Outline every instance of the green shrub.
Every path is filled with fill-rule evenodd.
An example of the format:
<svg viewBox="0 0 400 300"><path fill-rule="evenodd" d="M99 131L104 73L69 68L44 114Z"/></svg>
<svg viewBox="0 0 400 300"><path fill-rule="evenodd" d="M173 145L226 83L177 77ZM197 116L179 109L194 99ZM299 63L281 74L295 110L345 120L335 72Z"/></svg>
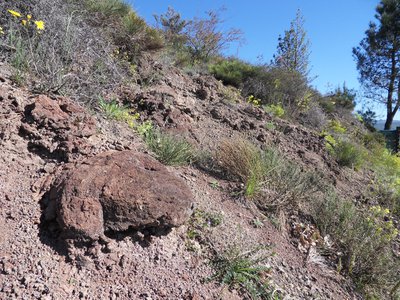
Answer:
<svg viewBox="0 0 400 300"><path fill-rule="evenodd" d="M251 104L257 107L259 107L261 102L261 100L257 98L252 95L251 95L247 98L246 102Z"/></svg>
<svg viewBox="0 0 400 300"><path fill-rule="evenodd" d="M139 114L137 113L132 114L133 110L126 106L122 106L115 101L115 100L108 102L107 103L104 99L100 99L99 107L104 113L107 118L112 119L113 119L127 123L129 127L134 128L136 127L136 121L139 117Z"/></svg>
<svg viewBox="0 0 400 300"><path fill-rule="evenodd" d="M344 84L343 83L343 88L339 87L334 90L324 97L326 105L324 105L324 108L326 108L328 113L329 113L343 109L350 111L354 109L355 105L355 101L356 93L354 90L350 89Z"/></svg>
<svg viewBox="0 0 400 300"><path fill-rule="evenodd" d="M284 70L266 65L254 67L254 75L243 84L242 95L253 95L257 98L262 99L262 105L268 104L281 105L284 109L287 115L294 118L299 116L301 112L307 109L314 97L314 92L308 86L307 80L298 73Z"/></svg>
<svg viewBox="0 0 400 300"><path fill-rule="evenodd" d="M231 289L238 289L247 299L279 299L271 289L268 283L266 274L269 272L269 268L262 264L267 258L265 255L260 254L261 247L256 248L242 253L237 247L232 247L225 251L221 254L217 253L212 261L212 265L216 273L210 277L209 280L216 280L226 285Z"/></svg>
<svg viewBox="0 0 400 300"><path fill-rule="evenodd" d="M126 16L130 11L131 9L129 5L125 1L119 0L86 0L85 3L87 7L90 11L100 13L107 17L113 17L117 16L122 17Z"/></svg>
<svg viewBox="0 0 400 300"><path fill-rule="evenodd" d="M223 59L213 64L209 65L209 71L214 75L216 79L221 80L225 84L234 86L238 88L242 86L245 81L253 75L255 71L253 66L240 60L236 59Z"/></svg>
<svg viewBox="0 0 400 300"><path fill-rule="evenodd" d="M276 149L270 148L263 152L249 142L244 140L236 140L232 141L223 141L220 146L216 156L219 163L224 170L232 177L240 180L244 185L244 192L246 196L253 199L261 209L266 210L272 208L281 208L285 206L296 206L300 201L308 198L321 187L321 180L316 174L302 171L299 167L289 161L279 153Z"/></svg>
<svg viewBox="0 0 400 300"><path fill-rule="evenodd" d="M350 275L358 285L367 291L370 290L381 292L385 290L389 292L400 278L396 273L400 266L399 258L395 258L391 250L391 243L399 233L394 226L389 211L378 206L374 206L366 213L359 211L351 201L340 199L332 189L323 197L320 197L318 201L314 202L312 215L321 231L324 235L328 234L332 236L342 249L343 254L340 260L343 265L343 271Z"/></svg>
<svg viewBox="0 0 400 300"><path fill-rule="evenodd" d="M230 103L238 103L242 100L240 99L242 98L239 90L231 86L225 86L221 84L219 88L219 92L223 98L225 100Z"/></svg>
<svg viewBox="0 0 400 300"><path fill-rule="evenodd" d="M104 28L106 31L110 33L113 40L119 51L124 54L124 58L129 61L134 61L141 50L156 50L162 48L164 45L164 41L159 31L147 25L144 19L138 16L129 4L121 0L86 0L85 4L89 11L95 12L101 15L101 17L91 18L93 22ZM110 27L103 24L105 23L113 23L112 32L109 31Z"/></svg>
<svg viewBox="0 0 400 300"><path fill-rule="evenodd" d="M333 188L330 188L322 198L316 203L312 205L313 211L312 215L322 234L325 235L329 234L334 236L338 236L345 233L342 231L349 228L354 220L357 213L356 209L354 205L351 201L342 200L335 192Z"/></svg>
<svg viewBox="0 0 400 300"><path fill-rule="evenodd" d="M269 123L268 121L265 125L265 129L270 130L275 130L276 128L276 126L274 122L270 121Z"/></svg>
<svg viewBox="0 0 400 300"><path fill-rule="evenodd" d="M144 34L147 27L147 26L146 22L142 18L138 16L136 12L132 11L129 11L128 13L124 15L122 20L125 28L128 34L137 35Z"/></svg>
<svg viewBox="0 0 400 300"><path fill-rule="evenodd" d="M274 148L269 148L262 153L262 160L263 182L262 187L268 191L268 197L259 196L256 200L259 207L264 210L271 208L280 209L284 207L297 207L300 202L308 199L315 193L324 188L320 176L312 172L303 171L295 164L289 161Z"/></svg>
<svg viewBox="0 0 400 300"><path fill-rule="evenodd" d="M140 124L138 124L135 128L136 131L143 137L147 136L148 135L154 130L153 125L151 121L145 121Z"/></svg>
<svg viewBox="0 0 400 300"><path fill-rule="evenodd" d="M329 153L334 154L334 148L337 144L337 142L335 138L332 135L327 133L328 132L323 131L321 134L322 137L323 135L325 142L325 146L329 152Z"/></svg>
<svg viewBox="0 0 400 300"><path fill-rule="evenodd" d="M342 166L351 167L356 169L356 170L360 168L364 163L365 159L366 152L358 145L354 143L344 140L339 140L334 147L334 156L338 163Z"/></svg>
<svg viewBox="0 0 400 300"><path fill-rule="evenodd" d="M150 150L154 152L158 160L163 163L167 165L174 165L172 166L184 165L190 163L194 157L194 153L193 148L186 140L164 133L156 129L150 129L144 136L144 140Z"/></svg>
<svg viewBox="0 0 400 300"><path fill-rule="evenodd" d="M364 134L363 133L361 140L361 141L366 148L372 150L379 148L385 147L386 142L385 137L384 135L378 132L368 132Z"/></svg>
<svg viewBox="0 0 400 300"><path fill-rule="evenodd" d="M285 111L281 104L271 104L263 106L264 110L268 113L276 117L281 118L285 115Z"/></svg>
<svg viewBox="0 0 400 300"><path fill-rule="evenodd" d="M331 120L328 124L328 129L333 132L338 134L342 134L346 133L347 129L339 122L341 121L335 120Z"/></svg>
<svg viewBox="0 0 400 300"><path fill-rule="evenodd" d="M122 19L125 30L128 35L136 42L140 42L142 48L150 50L154 50L162 48L164 45L164 41L159 31L153 28L149 27L143 18L139 17L135 11L131 10Z"/></svg>
<svg viewBox="0 0 400 300"><path fill-rule="evenodd" d="M373 191L377 200L383 205L390 208L394 213L400 216L400 156L392 153L387 149L384 146L375 144L366 159L369 163L369 167L374 171L375 178Z"/></svg>

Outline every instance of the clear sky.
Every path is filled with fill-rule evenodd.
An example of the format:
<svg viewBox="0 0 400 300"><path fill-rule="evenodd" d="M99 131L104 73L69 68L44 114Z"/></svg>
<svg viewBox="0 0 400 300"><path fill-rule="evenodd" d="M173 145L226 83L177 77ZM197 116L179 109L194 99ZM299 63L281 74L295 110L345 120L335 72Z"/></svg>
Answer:
<svg viewBox="0 0 400 300"><path fill-rule="evenodd" d="M346 82L347 87L359 90L358 75L355 62L352 56L352 48L358 45L367 30L369 22L374 20L375 10L379 0L266 0L136 0L129 0L138 14L145 18L148 23L154 24L154 14L163 14L170 5L182 15L183 19L190 19L195 16L204 17L204 12L222 7L227 8L222 16L225 21L225 28L233 27L243 30L246 43L238 49L234 46L227 50L226 55L235 55L242 59L254 63L258 62L258 57L262 56L264 62L269 62L276 50L278 36L288 29L291 21L295 18L297 9L300 9L305 21L304 27L311 42L311 53L310 57L311 75L317 77L312 83L320 92L325 93ZM379 110L379 115L383 115L383 111Z"/></svg>

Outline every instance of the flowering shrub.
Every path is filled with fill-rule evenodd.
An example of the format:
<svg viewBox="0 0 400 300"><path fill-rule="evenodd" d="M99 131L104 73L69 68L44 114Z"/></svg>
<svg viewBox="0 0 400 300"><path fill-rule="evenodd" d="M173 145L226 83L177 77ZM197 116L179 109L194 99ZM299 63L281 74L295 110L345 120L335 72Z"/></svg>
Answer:
<svg viewBox="0 0 400 300"><path fill-rule="evenodd" d="M21 24L25 27L29 26L33 23L36 27L36 30L39 31L43 31L45 28L45 22L42 20L32 20L32 16L31 14L27 14L26 17L21 20ZM8 10L9 13L16 19L22 18L23 16L22 14L14 10Z"/></svg>
<svg viewBox="0 0 400 300"><path fill-rule="evenodd" d="M21 84L24 78L25 72L28 71L30 66L33 65L35 69L39 69L35 66L36 62L33 57L38 50L40 43L40 34L45 30L45 22L42 20L34 20L31 14L25 15L15 10L9 9L7 11L11 17L7 31L0 27L0 35L4 35L5 40L4 44L6 48L12 50L11 59L11 64L15 69L13 76L14 82Z"/></svg>
<svg viewBox="0 0 400 300"><path fill-rule="evenodd" d="M282 105L280 103L278 104L274 104L266 105L264 106L264 110L268 113L272 114L273 116L281 118L282 117L285 115L285 111Z"/></svg>
<svg viewBox="0 0 400 300"><path fill-rule="evenodd" d="M325 131L322 131L320 135L323 137L324 137L325 142L325 146L330 153L332 153L334 152L334 148L337 144L337 142L335 138L330 134Z"/></svg>
<svg viewBox="0 0 400 300"><path fill-rule="evenodd" d="M253 96L255 95L250 95L247 99L247 103L249 103L257 107L259 107L261 102L261 100L256 98L256 97Z"/></svg>
<svg viewBox="0 0 400 300"><path fill-rule="evenodd" d="M138 120L140 116L139 113L135 113L129 108L125 106L121 106L114 100L110 102L107 102L102 99L101 98L99 106L105 114L107 118L113 119L124 122L131 128L135 128L137 124L136 125L136 120Z"/></svg>
<svg viewBox="0 0 400 300"><path fill-rule="evenodd" d="M342 134L346 133L347 129L339 122L341 121L335 120L331 120L328 125L329 130L333 131L335 133Z"/></svg>
<svg viewBox="0 0 400 300"><path fill-rule="evenodd" d="M367 218L367 223L373 233L372 235L383 242L391 242L396 238L399 233L398 229L395 226L391 218L390 214L390 210L386 208L381 208L383 207L379 206L372 206L369 211L369 215Z"/></svg>

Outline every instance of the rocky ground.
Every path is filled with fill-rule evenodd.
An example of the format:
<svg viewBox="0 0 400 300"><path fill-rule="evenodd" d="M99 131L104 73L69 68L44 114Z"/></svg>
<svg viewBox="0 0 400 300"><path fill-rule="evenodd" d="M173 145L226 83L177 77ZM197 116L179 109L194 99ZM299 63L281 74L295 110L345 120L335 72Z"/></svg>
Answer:
<svg viewBox="0 0 400 300"><path fill-rule="evenodd" d="M66 98L50 98L29 93L12 85L6 66L2 65L0 80L0 280L0 299L243 299L239 291L230 291L216 282L205 280L213 274L210 258L213 251L221 252L230 247L236 246L244 250L261 245L268 246L266 264L271 268L267 276L272 288L285 299L359 299L352 285L335 271L315 248L304 248L296 237L291 235L290 225L301 223L300 216L284 216L281 226L276 226L249 203L231 195L234 184L194 167L164 167L154 161L147 152L139 136L122 123L106 120L100 114L92 113ZM214 151L218 140L245 136L263 145L274 143L291 158L308 168L319 170L344 193L360 194L361 180L346 181L350 176L339 169L326 153L323 142L317 134L282 120L274 120L259 109L246 104L233 105L225 98L217 81L207 77L193 77L171 70L163 80L149 88L121 95L121 99L137 108L144 119L149 119L169 131L185 136L195 145L203 150ZM188 234L194 222L204 214L216 216L221 220L218 226L203 226L201 230L212 246L211 250L197 240L189 239ZM174 195L170 206L155 205L165 191L162 187L169 189L168 195ZM120 163L112 157L131 154L140 158L138 163ZM102 168L100 164L109 165L108 171L100 176ZM129 178L134 181L138 173L146 179L129 183ZM266 129L265 122L274 122L274 129ZM94 220L89 229L86 220ZM260 226L254 226L254 220L261 222ZM114 183L107 186L107 178ZM158 176L148 175L153 171Z"/></svg>

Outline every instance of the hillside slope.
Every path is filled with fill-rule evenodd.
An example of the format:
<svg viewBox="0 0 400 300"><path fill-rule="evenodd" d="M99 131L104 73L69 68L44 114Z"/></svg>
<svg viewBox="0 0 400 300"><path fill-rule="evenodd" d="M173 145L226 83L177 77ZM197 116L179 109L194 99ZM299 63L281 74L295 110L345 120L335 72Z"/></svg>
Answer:
<svg viewBox="0 0 400 300"><path fill-rule="evenodd" d="M148 299L232 299L237 296L212 282L204 283L204 279L213 274L208 261L209 255L205 249L200 248L194 251L187 246L187 225L174 230L166 236L153 237L148 246L142 246L136 235L110 241L107 245L98 244L87 248L65 249L54 232L44 226L42 207L39 200L41 182L50 178L64 163L67 156L69 161L82 160L108 149L132 149L144 151L140 138L124 125L106 122L100 118L96 123L96 130L78 146L78 150L59 157L52 157L47 154L53 146L48 135L62 134L54 128L40 127L35 129L47 133L41 141L43 148L32 147L35 138L25 136L21 133L27 121L24 114L31 103L37 102L38 96L12 86L7 74L2 73L1 80L1 123L2 133L1 214L2 218L1 269L0 282L2 298L33 299ZM221 225L207 230L207 235L217 250L222 252L229 244L242 247L252 245L271 245L268 263L271 267L271 272L268 276L274 287L292 299L315 299L319 298L344 299L354 299L351 286L321 259L316 262L296 248L297 241L291 241L285 229L280 231L259 213L240 200L230 197L231 183L215 178L192 167L181 167L169 169L185 180L194 195L196 208L200 211L223 216ZM260 122L247 115L255 112L244 113L243 108L233 108L224 104L218 96L201 100L192 95L182 98L176 95L171 101L169 115L174 121L171 129L199 141L206 147L212 148L217 140L227 137L238 137L244 134L212 116L211 108L220 109L220 113L241 115L245 120L233 119L245 124L249 122ZM304 145L310 145L322 152L318 137L314 137L314 143L303 143L304 139L313 135L304 129L284 124L292 131L288 134L264 132L267 138L281 139L280 143L294 159L328 168L315 150L306 150ZM178 93L192 93L197 81L184 76L186 84L184 89L171 89ZM258 217L265 225L261 228L254 228L250 222ZM197 117L197 121L187 115L189 107ZM156 120L165 113L160 110L152 116ZM141 94L143 98L148 106L151 100ZM211 187L213 182L217 183L218 189ZM61 99L65 105L71 100Z"/></svg>
<svg viewBox="0 0 400 300"><path fill-rule="evenodd" d="M245 98L238 89L225 85L206 72L186 71L170 63L159 32L149 27L129 8L122 6L123 20L137 27L127 30L118 18L121 12L97 11L92 8L110 1L56 1L38 0L33 4L17 3L15 8L25 15L30 12L43 17L48 32L29 27L23 33L31 45L50 45L28 59L28 70L15 63L18 52L14 47L2 47L0 70L0 148L0 299L366 299L370 283L385 300L398 279L399 271L393 269L400 256L399 222L390 210L379 206L391 197L391 191L379 191L374 170L350 164L345 168L331 150L342 143L323 129L302 126L295 118L279 118ZM349 138L371 137L359 120L344 115L338 117L347 127ZM5 31L21 25L17 17L1 18ZM5 10L14 2L5 1L0 7ZM379 276L391 282L386 286L378 286L383 282ZM61 40L64 36L71 37L65 45ZM332 122L341 129L341 122Z"/></svg>

